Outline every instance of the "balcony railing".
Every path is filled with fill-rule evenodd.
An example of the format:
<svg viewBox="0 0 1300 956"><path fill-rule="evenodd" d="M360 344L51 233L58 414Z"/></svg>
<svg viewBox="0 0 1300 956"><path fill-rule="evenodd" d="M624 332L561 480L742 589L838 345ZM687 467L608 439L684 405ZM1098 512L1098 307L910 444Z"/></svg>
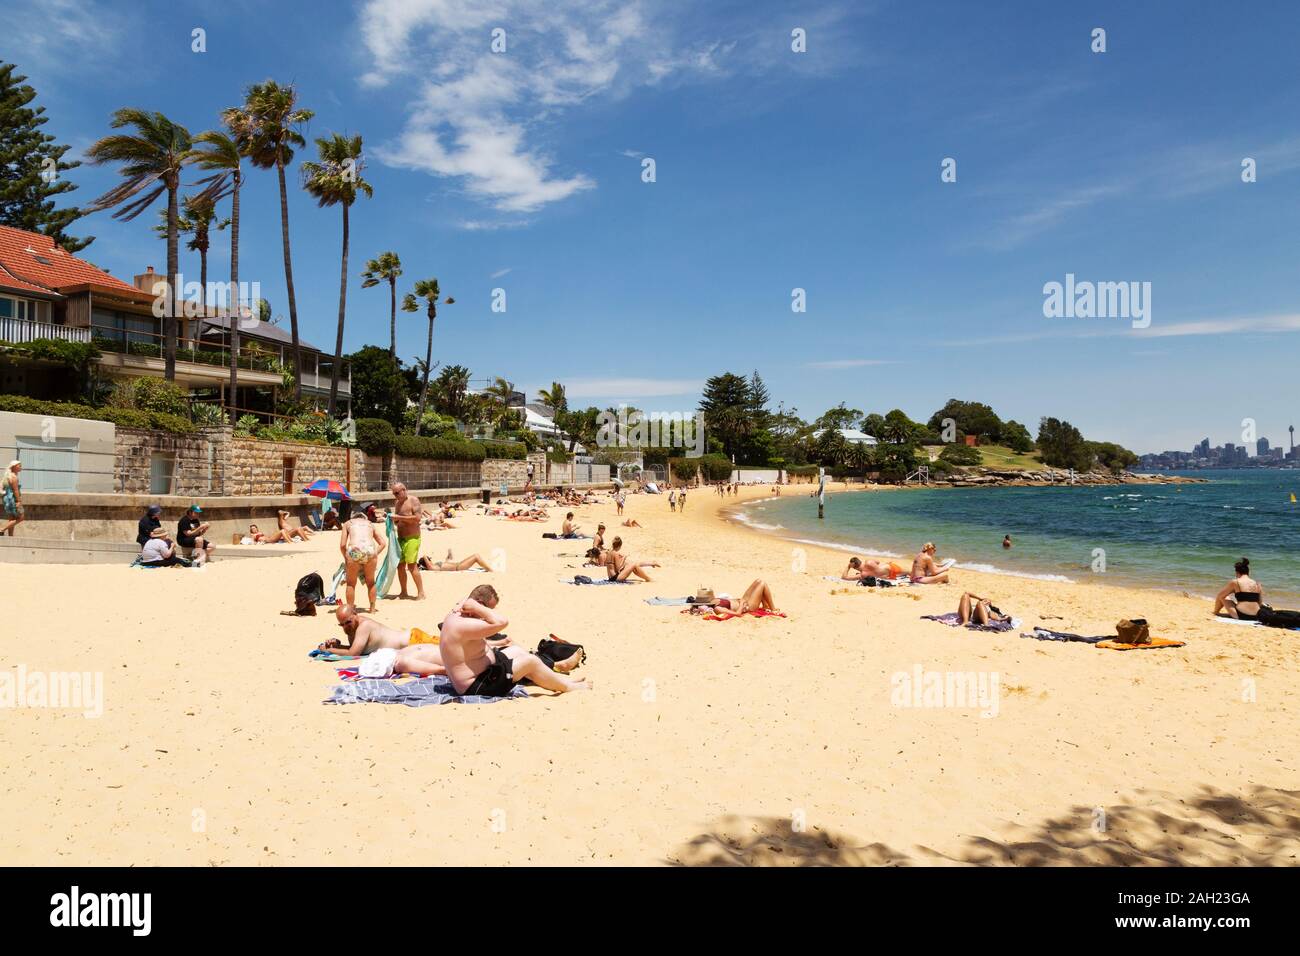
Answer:
<svg viewBox="0 0 1300 956"><path fill-rule="evenodd" d="M39 339L53 339L89 343L91 339L90 329L84 328L58 325L50 323L6 317L0 317L0 341L17 344L30 342Z"/></svg>

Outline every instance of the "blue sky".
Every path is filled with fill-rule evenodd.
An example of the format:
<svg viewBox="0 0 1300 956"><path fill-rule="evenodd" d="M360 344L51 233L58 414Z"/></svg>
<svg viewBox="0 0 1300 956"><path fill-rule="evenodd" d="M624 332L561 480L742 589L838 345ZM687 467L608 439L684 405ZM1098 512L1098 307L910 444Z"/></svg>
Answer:
<svg viewBox="0 0 1300 956"><path fill-rule="evenodd" d="M576 402L690 410L708 374L760 370L777 399L811 419L839 401L873 412L898 407L923 420L950 397L984 401L1033 428L1043 414L1070 419L1090 438L1117 440L1140 452L1240 441L1244 417L1276 445L1300 410L1296 344L1300 343L1300 76L1293 57L1300 7L1289 0L1238 5L1180 2L1057 4L1018 2L687 3L479 0L217 3L15 0L17 29L0 52L30 76L51 119L46 129L79 150L106 132L110 112L123 105L159 110L199 132L251 82L294 82L316 115L307 134L362 133L374 198L353 208L347 348L387 341L387 291L359 287L364 260L388 248L402 255L408 281L433 275L458 302L439 311L434 360L468 365L476 378L503 375L530 393L558 379ZM305 339L333 343L341 217L293 188L290 199L299 312ZM1043 285L1070 273L1080 280L1152 283L1151 327L1138 331L1125 319L1044 318ZM245 193L241 271L286 316L274 175L252 170ZM98 213L72 231L99 237L84 255L122 277L166 262L152 214L125 225ZM425 320L399 312L399 352L423 355ZM77 201L89 201L117 178L110 169L79 168ZM210 259L214 279L229 267L223 232ZM1242 158L1257 161L1257 182L1241 182ZM957 182L940 182L940 163L957 160ZM791 312L792 289L806 289L807 312ZM206 29L207 53L191 52L193 29ZM490 52L493 28L505 29L506 53ZM493 288L506 290L507 312L491 312ZM642 183L642 158L654 158L657 182ZM791 51L793 29L806 30L807 53ZM1091 52L1095 27L1106 29L1106 53Z"/></svg>

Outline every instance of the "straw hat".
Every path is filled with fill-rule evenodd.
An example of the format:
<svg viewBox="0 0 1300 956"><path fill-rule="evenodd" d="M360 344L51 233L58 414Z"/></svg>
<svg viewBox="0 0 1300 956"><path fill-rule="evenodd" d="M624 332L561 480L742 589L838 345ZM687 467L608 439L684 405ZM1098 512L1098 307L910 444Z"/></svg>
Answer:
<svg viewBox="0 0 1300 956"><path fill-rule="evenodd" d="M713 605L718 602L712 589L702 587L697 590L693 603L696 604L702 604Z"/></svg>

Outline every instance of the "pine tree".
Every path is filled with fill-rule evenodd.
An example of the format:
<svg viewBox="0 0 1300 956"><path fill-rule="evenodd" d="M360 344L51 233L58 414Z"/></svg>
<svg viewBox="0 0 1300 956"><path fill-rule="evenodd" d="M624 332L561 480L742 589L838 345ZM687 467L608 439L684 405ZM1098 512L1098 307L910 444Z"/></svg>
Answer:
<svg viewBox="0 0 1300 956"><path fill-rule="evenodd" d="M30 107L37 92L24 82L27 77L16 74L14 64L0 62L0 224L47 235L69 252L77 252L93 242L94 237L80 239L68 235L63 231L82 214L77 208L56 209L54 198L78 188L62 174L81 165L78 161L64 161L63 157L70 147L57 144L54 137L42 133L39 128L48 121L43 107Z"/></svg>

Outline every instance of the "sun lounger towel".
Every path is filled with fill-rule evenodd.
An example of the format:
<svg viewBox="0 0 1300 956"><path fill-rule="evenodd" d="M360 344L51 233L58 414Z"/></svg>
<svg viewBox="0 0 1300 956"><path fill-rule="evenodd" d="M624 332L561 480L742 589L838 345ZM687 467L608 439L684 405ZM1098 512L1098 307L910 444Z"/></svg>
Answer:
<svg viewBox="0 0 1300 956"><path fill-rule="evenodd" d="M693 603L689 597L671 598L655 597L644 600L646 604L656 606L684 606Z"/></svg>
<svg viewBox="0 0 1300 956"><path fill-rule="evenodd" d="M1139 649L1150 649L1170 647L1180 647L1185 646L1185 642L1167 639L1152 637L1149 643L1140 645L1121 643L1114 640L1108 640L1097 643L1095 647L1123 651Z"/></svg>
<svg viewBox="0 0 1300 956"><path fill-rule="evenodd" d="M1019 620L1014 618L1009 621L992 622L982 625L972 621L965 626L969 629L991 632L1005 632L1020 626ZM959 622L959 616L957 612L950 612L942 615L921 615L922 619L933 620L954 627L961 626Z"/></svg>
<svg viewBox="0 0 1300 956"><path fill-rule="evenodd" d="M502 700L525 698L529 696L524 688L516 686L509 698L457 695L450 680L442 675L400 682L381 679L362 679L331 687L330 695L323 703L332 704L375 703L398 704L414 707L453 703L495 703Z"/></svg>
<svg viewBox="0 0 1300 956"><path fill-rule="evenodd" d="M573 585L578 585L593 586L623 584L629 585L635 583L631 581L618 581L605 578L607 579L597 579L579 582L572 579L558 579L563 583Z"/></svg>
<svg viewBox="0 0 1300 956"><path fill-rule="evenodd" d="M1032 632L1020 634L1022 638L1050 641L1069 642L1079 642L1091 644L1096 644L1110 639L1110 635L1092 636L1084 636L1067 632L1061 632L1039 627L1035 627Z"/></svg>
<svg viewBox="0 0 1300 956"><path fill-rule="evenodd" d="M774 612L763 609L755 609L740 615L725 616L713 614L703 614L699 616L704 620L717 621L733 620L739 617L749 616L758 617L774 617L787 618L786 614L782 612ZM693 613L689 610L685 610L680 613L686 614Z"/></svg>
<svg viewBox="0 0 1300 956"><path fill-rule="evenodd" d="M340 655L329 651L324 651L318 648L309 651L309 657L317 660L329 662L357 660L361 658L355 656Z"/></svg>

